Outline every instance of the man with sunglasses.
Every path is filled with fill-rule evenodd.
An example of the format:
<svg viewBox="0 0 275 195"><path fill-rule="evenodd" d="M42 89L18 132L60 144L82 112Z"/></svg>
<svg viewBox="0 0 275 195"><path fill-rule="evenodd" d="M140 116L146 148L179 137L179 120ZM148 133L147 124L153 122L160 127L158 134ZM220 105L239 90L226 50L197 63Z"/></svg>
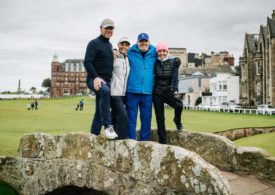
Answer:
<svg viewBox="0 0 275 195"><path fill-rule="evenodd" d="M157 59L156 50L154 46L150 44L149 37L147 33L142 33L138 35L137 44L133 45L128 52L128 56L130 64L130 73L128 78L126 98L126 107L128 115L128 137L131 139L136 139L136 126L138 109L139 107L140 113L141 126L140 133L140 141L146 141L150 140L151 126L152 104L153 81L154 79L154 65Z"/></svg>
<svg viewBox="0 0 275 195"><path fill-rule="evenodd" d="M110 99L110 81L112 76L114 56L113 58L112 44L108 41L112 37L114 28L114 24L113 20L109 19L105 19L101 22L100 29L101 34L97 38L90 41L87 47L84 61L84 65L87 72L87 84L90 89L95 92L96 96L96 105L94 117L92 122L91 131L94 135L99 135L102 125L105 127L104 134L108 139L114 139L118 137L113 128L111 124Z"/></svg>

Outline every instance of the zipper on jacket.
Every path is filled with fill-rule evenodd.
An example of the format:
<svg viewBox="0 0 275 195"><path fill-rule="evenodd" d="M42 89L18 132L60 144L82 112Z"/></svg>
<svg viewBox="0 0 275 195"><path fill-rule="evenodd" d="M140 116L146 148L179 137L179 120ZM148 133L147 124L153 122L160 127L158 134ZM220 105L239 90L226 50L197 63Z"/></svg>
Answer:
<svg viewBox="0 0 275 195"><path fill-rule="evenodd" d="M141 92L142 94L143 89L142 91L143 87L144 75L144 61L145 55L143 59L143 64L142 75L142 79Z"/></svg>
<svg viewBox="0 0 275 195"><path fill-rule="evenodd" d="M127 69L127 65L126 58L124 58L124 68L125 66L124 71L125 69L124 79L123 92L124 95L125 93L125 87L126 83Z"/></svg>
<svg viewBox="0 0 275 195"><path fill-rule="evenodd" d="M164 78L164 63L165 62L161 61L162 75ZM164 93L163 86L162 88L162 93L161 91L162 95Z"/></svg>

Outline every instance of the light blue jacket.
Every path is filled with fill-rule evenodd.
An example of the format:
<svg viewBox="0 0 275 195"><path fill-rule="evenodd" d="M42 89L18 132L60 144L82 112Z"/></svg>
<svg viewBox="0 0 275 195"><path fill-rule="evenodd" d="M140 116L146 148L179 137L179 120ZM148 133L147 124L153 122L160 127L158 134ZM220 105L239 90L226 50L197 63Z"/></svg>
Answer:
<svg viewBox="0 0 275 195"><path fill-rule="evenodd" d="M126 92L152 95L153 90L154 74L154 65L157 59L156 48L152 45L149 46L149 49L143 58L141 51L138 48L137 44L134 44L128 51L128 57L130 64L130 73L128 79L127 90L128 91Z"/></svg>

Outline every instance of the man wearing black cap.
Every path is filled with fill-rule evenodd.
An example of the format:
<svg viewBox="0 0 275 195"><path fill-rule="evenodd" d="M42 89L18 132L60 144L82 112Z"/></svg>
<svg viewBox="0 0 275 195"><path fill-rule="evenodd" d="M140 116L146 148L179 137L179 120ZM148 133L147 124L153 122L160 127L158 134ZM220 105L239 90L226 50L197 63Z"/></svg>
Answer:
<svg viewBox="0 0 275 195"><path fill-rule="evenodd" d="M150 140L151 125L152 105L153 79L154 81L154 65L157 58L156 54L156 50L154 46L150 44L149 37L147 33L142 33L138 35L137 44L133 45L128 52L128 56L130 64L130 72L127 85L126 101L126 105L128 116L128 137L131 139L136 139L136 123L137 119L138 107L140 110L140 119L141 121L140 138L141 141L145 141Z"/></svg>
<svg viewBox="0 0 275 195"><path fill-rule="evenodd" d="M91 128L91 133L99 136L102 125L105 127L104 134L108 139L115 139L117 136L111 124L110 101L110 82L112 75L114 57L113 56L112 46L109 40L113 34L114 22L110 19L104 19L100 26L101 35L95 39L91 40L88 44L86 51L84 62L84 65L87 72L87 84L89 88L95 92L96 96L96 105L95 112Z"/></svg>

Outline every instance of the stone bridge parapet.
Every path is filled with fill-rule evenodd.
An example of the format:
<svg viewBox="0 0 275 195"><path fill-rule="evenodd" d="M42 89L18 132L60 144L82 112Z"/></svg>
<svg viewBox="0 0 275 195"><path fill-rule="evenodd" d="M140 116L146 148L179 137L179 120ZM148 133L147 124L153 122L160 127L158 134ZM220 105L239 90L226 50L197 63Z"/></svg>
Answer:
<svg viewBox="0 0 275 195"><path fill-rule="evenodd" d="M18 158L10 157L0 157L0 179L14 187L21 194L31 194L29 195L44 194L65 186L72 186L83 187L111 194L222 194L230 194L230 188L226 179L222 177L218 169L208 163L195 153L180 147L175 146L163 145L153 142L139 142L132 140L120 140L110 141L103 137L80 133L71 133L63 135L34 134L26 135L21 138Z"/></svg>
<svg viewBox="0 0 275 195"><path fill-rule="evenodd" d="M190 132L186 131L178 132L174 130L167 130L167 143L171 145L179 146L188 150L195 152L201 156L205 160L221 169L232 171L244 171L252 173L271 180L275 180L275 157L271 156L260 148L252 147L238 147L231 141L225 137L218 135L210 133L202 133ZM152 141L158 141L157 131L154 129L152 132Z"/></svg>

